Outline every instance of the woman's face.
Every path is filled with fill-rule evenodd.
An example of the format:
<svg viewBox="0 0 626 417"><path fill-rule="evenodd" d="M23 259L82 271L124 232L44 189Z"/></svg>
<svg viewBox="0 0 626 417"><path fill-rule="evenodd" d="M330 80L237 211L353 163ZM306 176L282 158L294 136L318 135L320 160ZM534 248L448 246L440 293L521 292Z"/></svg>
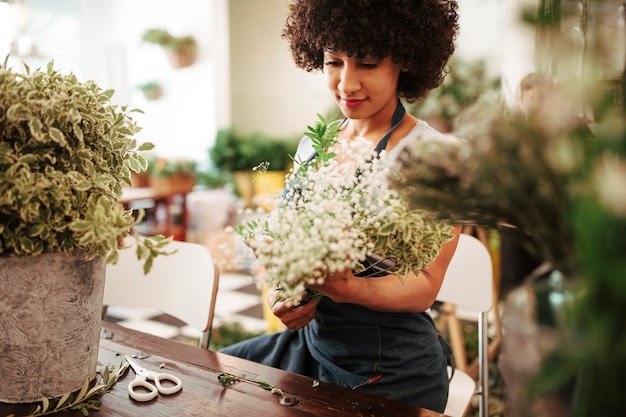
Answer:
<svg viewBox="0 0 626 417"><path fill-rule="evenodd" d="M324 54L324 64L323 68L328 87L344 115L351 119L366 119L378 114L381 110L390 108L392 113L395 109L397 101L397 90L398 80L401 69L399 65L395 64L389 56L380 61L369 57L349 56L343 52L327 51Z"/></svg>

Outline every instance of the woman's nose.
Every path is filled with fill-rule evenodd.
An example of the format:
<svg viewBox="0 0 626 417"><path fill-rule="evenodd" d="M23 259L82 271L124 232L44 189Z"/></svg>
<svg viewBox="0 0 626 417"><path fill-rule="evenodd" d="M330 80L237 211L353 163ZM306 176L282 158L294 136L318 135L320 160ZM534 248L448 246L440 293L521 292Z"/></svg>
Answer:
<svg viewBox="0 0 626 417"><path fill-rule="evenodd" d="M344 95L349 95L357 91L361 88L361 84L355 67L351 65L344 65L340 74L340 79L338 84L338 88Z"/></svg>

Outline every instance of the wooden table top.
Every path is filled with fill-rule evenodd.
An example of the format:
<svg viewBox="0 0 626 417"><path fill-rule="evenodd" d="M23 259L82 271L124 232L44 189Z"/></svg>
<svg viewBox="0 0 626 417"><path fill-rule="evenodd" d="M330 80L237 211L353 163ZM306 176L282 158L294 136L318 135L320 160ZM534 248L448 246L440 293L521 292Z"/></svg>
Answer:
<svg viewBox="0 0 626 417"><path fill-rule="evenodd" d="M443 417L440 413L373 396L322 382L318 383L312 379L231 356L128 329L109 322L103 322L103 327L112 337L101 339L99 354L99 366L109 365L119 367L124 355L131 355L144 352L150 356L138 361L151 370L170 373L179 377L183 382L183 389L176 394L158 397L148 402L137 402L128 397L127 385L135 376L131 369L118 381L111 392L100 397L102 403L99 411L90 411L89 416L133 416L170 417L174 416L251 417L257 416L280 417L287 416L332 417L351 416L374 417ZM240 376L241 380L224 388L218 380L218 376L223 373ZM0 417L13 413L19 416L19 407L0 403ZM260 382L274 385L283 392L282 397L262 388ZM82 416L81 412L64 412L64 416Z"/></svg>

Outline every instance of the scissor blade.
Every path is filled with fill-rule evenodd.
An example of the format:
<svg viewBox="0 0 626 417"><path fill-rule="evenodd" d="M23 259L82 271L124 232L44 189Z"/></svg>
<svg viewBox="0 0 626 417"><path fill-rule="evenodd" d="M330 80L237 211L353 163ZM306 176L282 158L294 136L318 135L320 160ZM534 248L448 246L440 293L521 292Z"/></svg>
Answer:
<svg viewBox="0 0 626 417"><path fill-rule="evenodd" d="M139 375L145 374L147 371L146 369L142 367L128 356L129 355L125 355L126 360L133 369L136 374Z"/></svg>

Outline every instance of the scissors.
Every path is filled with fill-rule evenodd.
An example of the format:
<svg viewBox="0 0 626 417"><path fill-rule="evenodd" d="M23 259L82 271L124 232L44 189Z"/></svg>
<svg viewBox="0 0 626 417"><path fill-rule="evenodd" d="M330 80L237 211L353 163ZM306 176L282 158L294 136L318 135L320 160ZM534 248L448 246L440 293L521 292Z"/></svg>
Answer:
<svg viewBox="0 0 626 417"><path fill-rule="evenodd" d="M148 401L157 397L158 393L169 395L178 392L182 387L182 380L172 374L154 372L142 367L131 359L127 354L125 358L136 374L135 379L129 383L128 388L129 396L137 401ZM170 387L165 387L160 383L166 380L175 384ZM149 392L142 392L143 390L137 390L138 387L144 388ZM154 381L154 385L148 382L148 380Z"/></svg>

